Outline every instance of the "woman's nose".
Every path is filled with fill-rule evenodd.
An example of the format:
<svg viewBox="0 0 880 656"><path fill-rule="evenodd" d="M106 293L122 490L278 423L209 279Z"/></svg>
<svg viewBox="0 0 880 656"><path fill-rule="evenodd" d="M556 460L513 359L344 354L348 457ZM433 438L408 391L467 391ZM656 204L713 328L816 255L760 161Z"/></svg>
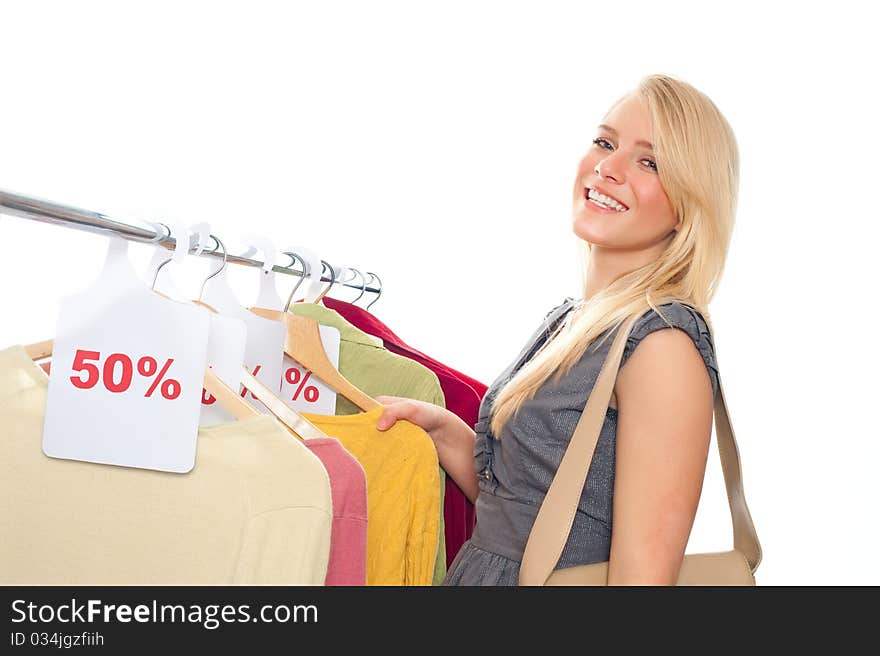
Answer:
<svg viewBox="0 0 880 656"><path fill-rule="evenodd" d="M620 183L622 180L622 176L618 162L618 158L615 157L616 152L608 155L599 161L594 168L594 172L602 179L610 179Z"/></svg>

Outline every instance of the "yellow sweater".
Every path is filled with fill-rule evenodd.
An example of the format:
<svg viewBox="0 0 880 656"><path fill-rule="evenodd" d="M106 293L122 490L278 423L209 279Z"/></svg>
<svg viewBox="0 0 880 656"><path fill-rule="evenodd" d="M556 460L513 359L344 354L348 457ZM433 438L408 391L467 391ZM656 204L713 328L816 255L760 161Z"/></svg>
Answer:
<svg viewBox="0 0 880 656"><path fill-rule="evenodd" d="M338 439L360 462L366 475L367 489L367 585L431 585L438 542L440 507L438 459L434 444L426 432L416 425L403 419L385 432L375 429L382 407L368 412L352 415L330 416L302 413L305 417L328 435Z"/></svg>

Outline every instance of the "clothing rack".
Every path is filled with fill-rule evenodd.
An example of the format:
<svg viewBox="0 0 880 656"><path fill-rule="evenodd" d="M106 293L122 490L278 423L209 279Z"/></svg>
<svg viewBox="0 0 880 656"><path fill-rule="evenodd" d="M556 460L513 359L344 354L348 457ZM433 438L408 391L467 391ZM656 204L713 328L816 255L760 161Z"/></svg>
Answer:
<svg viewBox="0 0 880 656"><path fill-rule="evenodd" d="M0 190L0 213L100 234L118 236L133 241L161 245L172 251L176 248L176 239L168 235L156 233L152 228L140 228L111 218L100 213L64 205L33 197ZM378 288L365 285L366 277L363 283L336 280L334 284L381 295L381 280ZM261 268L265 262L228 253L225 256L227 262L248 266ZM271 268L275 272L302 277L304 272L292 268L293 262L290 267L275 265ZM218 239L212 235L213 241L218 242L214 250L204 250L201 255L224 259ZM334 280L330 277L321 275L320 281L329 283ZM378 280L377 275L366 272L371 276Z"/></svg>

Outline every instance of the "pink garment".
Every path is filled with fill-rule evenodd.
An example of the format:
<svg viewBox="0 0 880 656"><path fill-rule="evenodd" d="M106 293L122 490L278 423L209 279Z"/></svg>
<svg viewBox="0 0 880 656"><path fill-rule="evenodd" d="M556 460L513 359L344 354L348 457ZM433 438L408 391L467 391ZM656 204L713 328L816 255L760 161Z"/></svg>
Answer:
<svg viewBox="0 0 880 656"><path fill-rule="evenodd" d="M326 296L321 300L325 306L337 312L347 321L362 331L382 338L387 349L393 353L407 357L425 366L436 374L444 394L447 409L473 427L478 419L480 404L487 390L486 385L438 361L408 345L387 326L364 308ZM445 534L447 557L447 567L449 567L462 546L471 537L475 524L475 509L458 486L451 478L447 478L444 507Z"/></svg>
<svg viewBox="0 0 880 656"><path fill-rule="evenodd" d="M304 444L320 459L326 470L330 480L333 508L329 562L325 582L325 586L366 586L367 512L367 493L365 472L357 459L335 438L327 437L303 440Z"/></svg>

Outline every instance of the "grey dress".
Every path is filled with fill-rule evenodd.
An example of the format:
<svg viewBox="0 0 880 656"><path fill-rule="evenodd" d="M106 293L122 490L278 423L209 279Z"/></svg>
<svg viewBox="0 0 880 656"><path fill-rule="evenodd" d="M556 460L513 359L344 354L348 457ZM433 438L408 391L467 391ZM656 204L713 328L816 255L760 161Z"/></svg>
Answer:
<svg viewBox="0 0 880 656"><path fill-rule="evenodd" d="M521 558L535 517L557 469L613 340L613 334L594 352L590 347L570 372L556 383L549 379L504 427L500 441L495 439L489 426L491 408L498 391L532 357L577 304L574 298L568 298L550 312L516 359L490 386L482 401L475 430L475 459L480 491L476 504L476 527L472 536L462 547L449 569L443 585L517 585ZM615 459L617 409L608 408L571 532L557 568L607 561L610 555ZM713 393L717 393L717 365L710 331L703 317L690 306L675 302L657 306L671 326L685 331L693 340L704 360L713 386ZM624 350L621 367L644 337L656 330L671 327L653 310L648 310L636 322Z"/></svg>

